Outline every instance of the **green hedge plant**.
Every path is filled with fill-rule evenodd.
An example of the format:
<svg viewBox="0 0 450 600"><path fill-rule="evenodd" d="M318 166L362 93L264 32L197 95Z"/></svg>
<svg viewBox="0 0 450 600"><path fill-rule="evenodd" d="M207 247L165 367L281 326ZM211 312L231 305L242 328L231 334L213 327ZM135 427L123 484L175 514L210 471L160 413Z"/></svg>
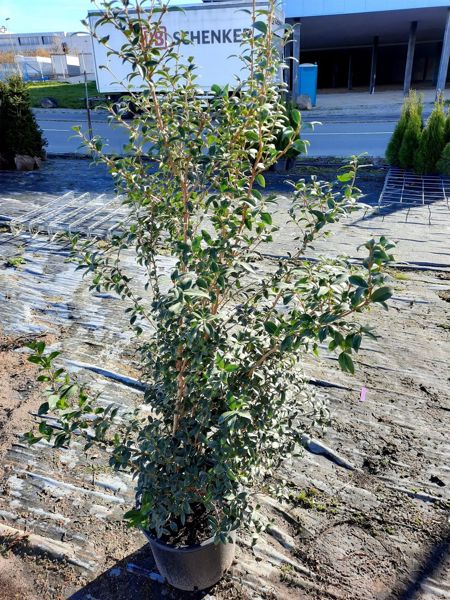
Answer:
<svg viewBox="0 0 450 600"><path fill-rule="evenodd" d="M121 299L140 350L141 379L147 387L143 398L130 413L119 413L117 406L104 407L58 365L58 352L48 353L41 341L33 346L31 361L37 364L48 394L38 413L43 417L51 413L60 422L46 419L26 437L31 444L43 438L60 446L83 437L88 448L95 444L109 449L111 468L132 472L136 482L136 503L124 516L132 524L150 530L159 538L170 541L191 524L193 514L208 521L208 535L225 542L233 529L256 526L254 493L263 481L267 484L278 465L298 451L303 431L322 421L328 412L309 387L302 370L308 355L319 354L321 345L336 355L340 368L353 374L354 359L370 330L360 322L360 314L376 304L385 307L392 293L385 280L384 266L391 258L392 244L384 238L369 240L362 248L365 257L359 267L344 258L308 260L314 241L325 236L331 226L359 208L361 194L356 185L357 159L339 174L337 186L314 179L293 184L286 217L295 232L295 245L284 258L262 263L261 258L280 231L274 220L280 198L265 191L265 172L297 143L300 127L300 112L292 110L292 121L287 124L274 23L274 2L269 2L269 12L252 11L253 26L242 44L242 60L247 69L238 84L239 93L215 84L207 95L199 88L194 60L181 58L176 43L163 50L148 45L148 22L155 31L165 22L166 2L144 15L138 2L131 13L129 1L105 4L101 21L120 29L126 37L121 50L111 49L143 77L142 94L129 93L129 99L138 109L131 124L115 114L111 117L129 128L128 154L115 157L104 155L100 138L87 143L99 160L108 166L130 214L121 234L97 249L81 239L73 239L73 259L92 282L91 289L115 292ZM161 277L160 253L171 255L174 265L168 281ZM135 257L142 279L132 276L122 259L124 253ZM281 125L287 144L281 152L275 145ZM157 166L141 159L147 154Z"/></svg>

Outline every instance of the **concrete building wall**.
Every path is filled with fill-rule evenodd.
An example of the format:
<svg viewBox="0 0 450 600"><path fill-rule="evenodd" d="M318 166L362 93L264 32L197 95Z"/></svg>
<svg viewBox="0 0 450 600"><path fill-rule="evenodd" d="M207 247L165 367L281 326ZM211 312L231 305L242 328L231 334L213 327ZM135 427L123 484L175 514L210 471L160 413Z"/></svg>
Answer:
<svg viewBox="0 0 450 600"><path fill-rule="evenodd" d="M300 17L322 16L389 11L442 7L449 7L449 0L285 0L285 13L287 18Z"/></svg>
<svg viewBox="0 0 450 600"><path fill-rule="evenodd" d="M285 4L287 20L295 24L295 35L298 39L297 46L299 50L296 59L302 62L317 63L319 68L319 88L343 88L366 87L372 94L377 86L403 86L405 94L410 88L434 87L438 90L444 90L447 81L450 52L450 0L286 0Z"/></svg>

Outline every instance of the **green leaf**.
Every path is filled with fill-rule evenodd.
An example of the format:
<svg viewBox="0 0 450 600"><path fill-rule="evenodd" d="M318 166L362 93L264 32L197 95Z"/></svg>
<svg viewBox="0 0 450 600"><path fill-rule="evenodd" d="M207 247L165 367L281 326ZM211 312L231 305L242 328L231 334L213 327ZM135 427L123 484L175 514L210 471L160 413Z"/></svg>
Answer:
<svg viewBox="0 0 450 600"><path fill-rule="evenodd" d="M277 326L274 322L268 321L264 324L265 331L266 330L270 335L274 335L278 332L278 328Z"/></svg>
<svg viewBox="0 0 450 600"><path fill-rule="evenodd" d="M292 347L294 339L292 336L287 336L282 342L280 348L282 352L290 350Z"/></svg>
<svg viewBox="0 0 450 600"><path fill-rule="evenodd" d="M255 29L265 34L267 34L268 28L267 30L267 25L265 22L261 21L256 21L253 25L254 29Z"/></svg>
<svg viewBox="0 0 450 600"><path fill-rule="evenodd" d="M48 413L49 409L49 404L50 403L46 402L42 404L41 404L38 410L38 415L40 416Z"/></svg>
<svg viewBox="0 0 450 600"><path fill-rule="evenodd" d="M223 358L219 356L216 359L216 366L221 370L225 370L225 362Z"/></svg>
<svg viewBox="0 0 450 600"><path fill-rule="evenodd" d="M344 352L342 352L339 356L338 358L339 364L341 368L344 372L348 372L352 374L354 374L355 370L354 364L352 359L350 355Z"/></svg>
<svg viewBox="0 0 450 600"><path fill-rule="evenodd" d="M262 174L258 174L255 179L256 183L257 183L263 188L267 187L266 186L266 182L264 177Z"/></svg>
<svg viewBox="0 0 450 600"><path fill-rule="evenodd" d="M354 176L352 172L346 172L348 173L344 173L337 176L337 178L340 182L344 183L348 182L352 180Z"/></svg>
<svg viewBox="0 0 450 600"><path fill-rule="evenodd" d="M362 341L362 336L359 334L355 334L352 338L352 347L355 352L358 352L360 348Z"/></svg>
<svg viewBox="0 0 450 600"><path fill-rule="evenodd" d="M42 360L43 359L39 356L35 355L30 355L27 360L32 363L37 364L41 364Z"/></svg>
<svg viewBox="0 0 450 600"><path fill-rule="evenodd" d="M353 275L349 277L349 281L353 286L367 288L368 284L366 280L362 277L357 275Z"/></svg>
<svg viewBox="0 0 450 600"><path fill-rule="evenodd" d="M28 432L23 435L24 442L25 441L30 445L32 445L40 441L43 438L35 436L32 432Z"/></svg>
<svg viewBox="0 0 450 600"><path fill-rule="evenodd" d="M393 293L393 290L389 287L385 286L387 287L382 287L375 290L370 299L374 302L384 302L388 300L392 297Z"/></svg>
<svg viewBox="0 0 450 600"><path fill-rule="evenodd" d="M252 141L258 142L259 140L259 136L257 132L250 130L249 130L245 132L245 136L247 140Z"/></svg>
<svg viewBox="0 0 450 600"><path fill-rule="evenodd" d="M203 240L209 245L211 245L213 242L211 235L205 230L202 230L201 233Z"/></svg>
<svg viewBox="0 0 450 600"><path fill-rule="evenodd" d="M273 225L271 224L273 223L271 214L267 212L263 212L260 216L261 216L261 220L265 223L269 225Z"/></svg>
<svg viewBox="0 0 450 600"><path fill-rule="evenodd" d="M306 152L307 143L303 140L299 139L297 139L293 144L292 148L297 152L301 154Z"/></svg>
<svg viewBox="0 0 450 600"><path fill-rule="evenodd" d="M296 127L297 127L300 125L301 119L301 114L299 110L297 109L292 109L290 113L291 120L292 120Z"/></svg>

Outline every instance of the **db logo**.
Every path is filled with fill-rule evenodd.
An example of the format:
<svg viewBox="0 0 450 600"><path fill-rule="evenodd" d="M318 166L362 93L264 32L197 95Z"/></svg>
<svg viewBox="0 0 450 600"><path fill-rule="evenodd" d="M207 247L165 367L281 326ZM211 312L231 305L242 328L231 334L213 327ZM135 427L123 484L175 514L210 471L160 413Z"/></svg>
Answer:
<svg viewBox="0 0 450 600"><path fill-rule="evenodd" d="M151 46L159 48L167 48L168 44L168 36L166 27L160 25L150 30L143 28L143 36L144 42L146 46Z"/></svg>

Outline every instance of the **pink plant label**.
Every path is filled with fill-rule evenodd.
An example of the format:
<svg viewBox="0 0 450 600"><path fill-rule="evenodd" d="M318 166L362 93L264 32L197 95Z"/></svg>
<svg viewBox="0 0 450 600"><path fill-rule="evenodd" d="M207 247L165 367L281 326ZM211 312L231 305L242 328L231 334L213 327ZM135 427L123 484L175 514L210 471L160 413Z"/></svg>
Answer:
<svg viewBox="0 0 450 600"><path fill-rule="evenodd" d="M360 396L360 401L363 402L366 400L366 395L367 391L366 387L362 387L361 389Z"/></svg>

